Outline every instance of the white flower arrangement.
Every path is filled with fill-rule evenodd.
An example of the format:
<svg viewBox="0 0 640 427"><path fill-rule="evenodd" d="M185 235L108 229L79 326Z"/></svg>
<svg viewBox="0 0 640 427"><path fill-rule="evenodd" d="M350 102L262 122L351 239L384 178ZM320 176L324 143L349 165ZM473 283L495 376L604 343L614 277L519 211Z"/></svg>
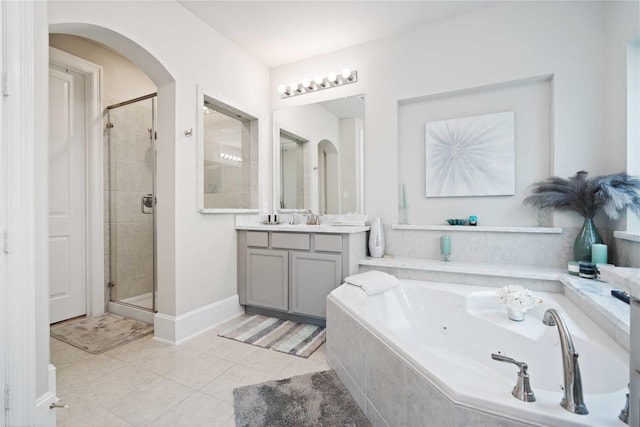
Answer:
<svg viewBox="0 0 640 427"><path fill-rule="evenodd" d="M510 284L499 290L496 294L500 303L512 309L522 311L526 311L543 302L542 299L535 297L530 290L526 289L519 285Z"/></svg>

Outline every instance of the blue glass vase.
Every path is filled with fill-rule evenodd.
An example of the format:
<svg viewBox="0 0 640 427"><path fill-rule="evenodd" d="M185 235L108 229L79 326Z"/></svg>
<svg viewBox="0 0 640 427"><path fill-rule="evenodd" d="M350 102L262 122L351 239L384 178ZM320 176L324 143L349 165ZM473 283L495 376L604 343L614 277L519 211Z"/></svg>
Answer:
<svg viewBox="0 0 640 427"><path fill-rule="evenodd" d="M578 234L574 243L573 251L574 253L574 261L591 261L592 253L592 245L598 243L603 243L603 241L595 226L592 218L585 218L582 229Z"/></svg>

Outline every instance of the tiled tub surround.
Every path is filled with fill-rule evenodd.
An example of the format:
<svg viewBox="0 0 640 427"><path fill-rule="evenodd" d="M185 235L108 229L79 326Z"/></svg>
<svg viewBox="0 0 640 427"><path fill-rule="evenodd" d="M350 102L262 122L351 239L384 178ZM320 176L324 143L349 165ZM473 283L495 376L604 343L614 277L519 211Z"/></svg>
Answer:
<svg viewBox="0 0 640 427"><path fill-rule="evenodd" d="M545 302L527 313L523 323L508 321L505 311L492 296L496 289L464 285L434 284L402 280L402 287L374 297L367 297L358 289L344 284L329 296L327 306L328 323L327 360L375 426L400 426L419 425L444 426L489 425L495 426L562 425L619 426L618 414L624 403L628 379L628 354L562 294L539 292ZM545 308L556 307L567 323L580 357L586 404L591 414L584 416L572 414L560 407L562 376L562 368L557 329L542 325L541 318ZM537 398L537 402L525 403L510 396L518 370L511 365L492 361L489 353L498 351L529 364L532 385ZM580 289L581 285L598 282L575 278L576 293L593 292ZM415 298L418 292L425 292L425 298Z"/></svg>

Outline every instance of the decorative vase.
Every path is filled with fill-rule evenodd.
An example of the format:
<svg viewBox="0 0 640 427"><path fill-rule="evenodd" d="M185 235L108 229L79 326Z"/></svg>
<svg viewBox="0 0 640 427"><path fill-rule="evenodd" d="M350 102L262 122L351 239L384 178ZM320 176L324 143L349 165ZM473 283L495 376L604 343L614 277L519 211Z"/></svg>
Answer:
<svg viewBox="0 0 640 427"><path fill-rule="evenodd" d="M384 233L382 225L380 218L375 218L371 221L370 228L369 240L368 245L371 258L372 257L381 258L384 254L384 250L385 242Z"/></svg>
<svg viewBox="0 0 640 427"><path fill-rule="evenodd" d="M592 218L585 218L582 229L578 234L574 243L573 250L575 261L591 261L592 253L592 245L598 243L603 243L603 241L595 226Z"/></svg>
<svg viewBox="0 0 640 427"><path fill-rule="evenodd" d="M510 320L520 322L524 320L525 316L525 310L519 309L512 307L508 306L507 309L507 313Z"/></svg>

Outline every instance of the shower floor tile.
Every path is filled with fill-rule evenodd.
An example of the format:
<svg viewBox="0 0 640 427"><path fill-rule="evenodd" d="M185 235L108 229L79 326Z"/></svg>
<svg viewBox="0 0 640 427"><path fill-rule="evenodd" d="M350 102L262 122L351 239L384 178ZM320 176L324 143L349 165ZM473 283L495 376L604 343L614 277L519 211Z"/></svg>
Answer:
<svg viewBox="0 0 640 427"><path fill-rule="evenodd" d="M234 426L232 389L240 386L289 377L303 373L329 369L325 359L324 345L308 359L280 354L218 337L219 331L217 327L177 346L147 337L132 342L97 356L82 352L67 344L51 338L51 362L57 366L57 391L62 403L70 404L69 408L56 410L58 427L73 426L147 426L152 427L189 425Z"/></svg>

